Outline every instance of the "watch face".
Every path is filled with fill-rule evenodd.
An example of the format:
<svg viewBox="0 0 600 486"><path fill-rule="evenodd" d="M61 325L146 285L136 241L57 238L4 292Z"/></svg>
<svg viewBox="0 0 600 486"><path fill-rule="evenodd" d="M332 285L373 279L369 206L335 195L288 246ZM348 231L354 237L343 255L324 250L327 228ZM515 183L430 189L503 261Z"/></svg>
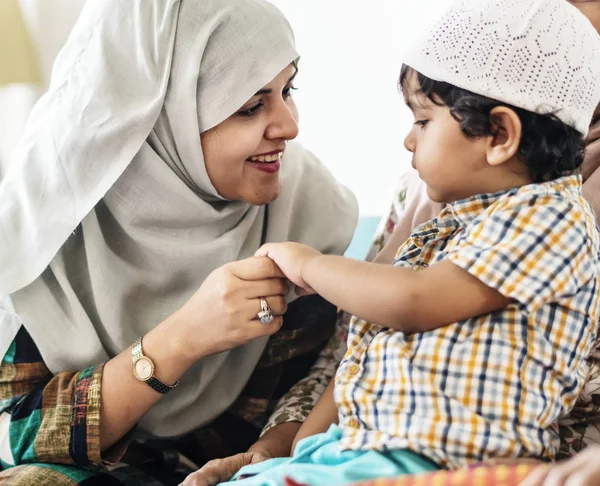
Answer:
<svg viewBox="0 0 600 486"><path fill-rule="evenodd" d="M153 374L153 364L150 360L145 357L140 357L142 358L138 359L134 365L134 369L136 377L141 380L145 381L150 378Z"/></svg>

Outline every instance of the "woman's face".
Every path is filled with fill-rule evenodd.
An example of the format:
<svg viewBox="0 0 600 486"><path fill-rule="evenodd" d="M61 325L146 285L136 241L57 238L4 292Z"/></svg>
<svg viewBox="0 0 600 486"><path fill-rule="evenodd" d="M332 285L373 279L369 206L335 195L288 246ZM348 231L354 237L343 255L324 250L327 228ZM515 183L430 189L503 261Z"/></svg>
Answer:
<svg viewBox="0 0 600 486"><path fill-rule="evenodd" d="M295 65L291 63L269 83L260 90L235 113L218 125L200 135L205 164L211 182L221 196L230 200L242 201L255 205L262 205L274 200L280 195L280 180L279 175L281 160L287 141L295 138L298 134L298 112L291 95L293 80L297 72Z"/></svg>
<svg viewBox="0 0 600 486"><path fill-rule="evenodd" d="M590 21L599 33L600 31L600 0L569 0L569 2L581 11Z"/></svg>

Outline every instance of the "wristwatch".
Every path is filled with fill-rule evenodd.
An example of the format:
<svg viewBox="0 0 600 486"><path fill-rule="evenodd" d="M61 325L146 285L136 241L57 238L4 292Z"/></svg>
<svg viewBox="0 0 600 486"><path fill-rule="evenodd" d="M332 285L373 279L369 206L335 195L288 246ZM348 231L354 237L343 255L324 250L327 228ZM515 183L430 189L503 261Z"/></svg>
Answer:
<svg viewBox="0 0 600 486"><path fill-rule="evenodd" d="M132 347L133 374L137 380L144 382L156 391L164 395L179 385L179 381L177 381L172 385L165 384L154 376L154 363L149 357L143 354L142 341L142 337L139 337L134 343Z"/></svg>

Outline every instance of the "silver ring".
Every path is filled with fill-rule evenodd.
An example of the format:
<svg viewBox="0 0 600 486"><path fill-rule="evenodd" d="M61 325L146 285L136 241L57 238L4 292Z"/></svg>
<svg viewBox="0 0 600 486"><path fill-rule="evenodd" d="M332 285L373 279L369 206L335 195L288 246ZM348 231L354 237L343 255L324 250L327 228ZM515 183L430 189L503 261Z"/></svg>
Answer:
<svg viewBox="0 0 600 486"><path fill-rule="evenodd" d="M274 320L274 316L267 302L264 298L260 298L261 311L258 312L257 316L259 320L262 324L269 324Z"/></svg>

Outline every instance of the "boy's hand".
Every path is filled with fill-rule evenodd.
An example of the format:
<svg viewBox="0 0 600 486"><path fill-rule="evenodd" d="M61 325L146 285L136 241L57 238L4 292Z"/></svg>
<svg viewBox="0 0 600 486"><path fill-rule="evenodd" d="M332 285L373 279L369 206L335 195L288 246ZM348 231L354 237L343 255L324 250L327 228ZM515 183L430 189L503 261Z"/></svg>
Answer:
<svg viewBox="0 0 600 486"><path fill-rule="evenodd" d="M307 264L314 259L322 255L320 252L308 246L297 243L288 242L286 243L268 243L264 245L256 252L255 256L266 256L273 260L289 280L296 286L298 295L303 295L314 294L315 292L303 278L303 271Z"/></svg>

